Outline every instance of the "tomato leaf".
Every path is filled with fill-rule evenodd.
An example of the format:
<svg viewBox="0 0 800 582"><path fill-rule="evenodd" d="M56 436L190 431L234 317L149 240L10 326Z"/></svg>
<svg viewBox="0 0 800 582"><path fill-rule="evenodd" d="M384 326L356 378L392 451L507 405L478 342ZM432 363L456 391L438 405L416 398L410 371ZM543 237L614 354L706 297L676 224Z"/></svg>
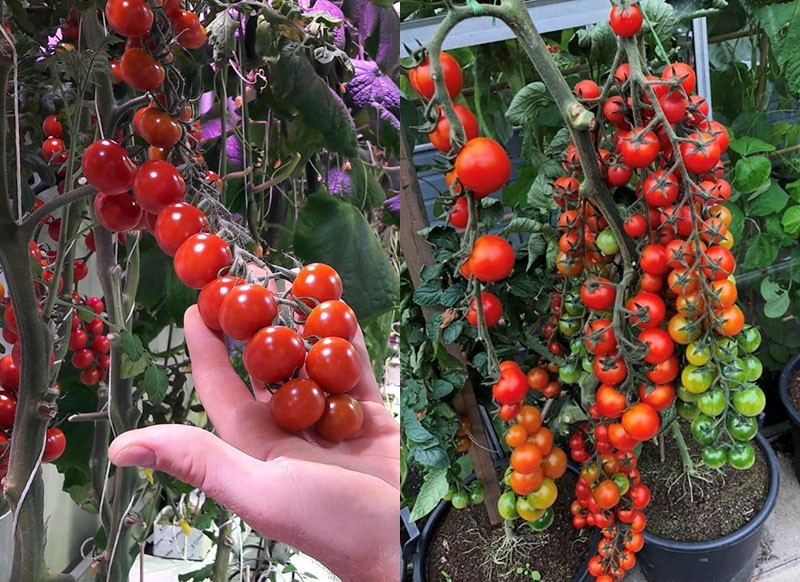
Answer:
<svg viewBox="0 0 800 582"><path fill-rule="evenodd" d="M752 201L747 204L747 216L766 216L781 211L786 205L789 199L788 194L780 187L776 181L772 181L768 188L762 192Z"/></svg>
<svg viewBox="0 0 800 582"><path fill-rule="evenodd" d="M790 298L788 293L786 293L773 300L767 302L764 306L764 313L767 318L775 318L782 317L788 310L790 306Z"/></svg>
<svg viewBox="0 0 800 582"><path fill-rule="evenodd" d="M129 357L132 360L139 360L144 355L145 350L141 340L138 336L134 335L127 331L122 330L118 335L121 347L125 355Z"/></svg>
<svg viewBox="0 0 800 582"><path fill-rule="evenodd" d="M795 205L786 209L780 220L786 234L795 237L800 233L800 206Z"/></svg>
<svg viewBox="0 0 800 582"><path fill-rule="evenodd" d="M431 471L426 474L415 503L410 515L410 520L415 521L423 517L432 511L442 499L447 492L449 487L446 470L440 469L441 470Z"/></svg>
<svg viewBox="0 0 800 582"><path fill-rule="evenodd" d="M547 245L547 241L541 233L534 233L529 238L527 247L528 253L528 260L526 270L532 266L536 259L543 255L546 251Z"/></svg>
<svg viewBox="0 0 800 582"><path fill-rule="evenodd" d="M538 81L529 84L515 94L506 112L506 117L512 124L519 125L532 125L535 121L539 110L552 103L552 99L543 83Z"/></svg>
<svg viewBox="0 0 800 582"><path fill-rule="evenodd" d="M762 233L760 233L748 241L745 257L741 264L742 268L749 269L757 269L766 267L773 263L777 256L778 250L777 246L773 244L769 237Z"/></svg>
<svg viewBox="0 0 800 582"><path fill-rule="evenodd" d="M149 401L155 405L161 404L166 395L169 382L166 372L151 362L145 370L144 375L138 386L142 390L147 394Z"/></svg>
<svg viewBox="0 0 800 582"><path fill-rule="evenodd" d="M398 302L399 281L397 272L387 259L384 249L363 214L351 205L322 191L309 197L299 213L294 236L294 248L298 258L305 262L325 262L338 271L344 283L344 299L354 310L363 323L395 306Z"/></svg>
<svg viewBox="0 0 800 582"><path fill-rule="evenodd" d="M745 158L738 160L735 166L735 175L733 183L734 187L738 190L746 193L753 192L766 183L769 179L772 169L770 161L765 156L753 156L755 157Z"/></svg>
<svg viewBox="0 0 800 582"><path fill-rule="evenodd" d="M771 144L754 137L746 136L742 137L730 142L729 149L734 151L744 157L759 153L765 153L774 151L776 148Z"/></svg>
<svg viewBox="0 0 800 582"><path fill-rule="evenodd" d="M149 361L145 356L135 360L131 359L127 354L123 353L121 361L121 372L120 374L121 378L132 378L141 374L148 367Z"/></svg>

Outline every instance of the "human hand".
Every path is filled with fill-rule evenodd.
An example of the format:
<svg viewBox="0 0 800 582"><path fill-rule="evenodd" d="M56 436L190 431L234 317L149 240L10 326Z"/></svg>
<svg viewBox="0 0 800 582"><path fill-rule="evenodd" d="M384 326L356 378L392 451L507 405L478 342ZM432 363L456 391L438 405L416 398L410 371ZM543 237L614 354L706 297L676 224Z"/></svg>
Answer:
<svg viewBox="0 0 800 582"><path fill-rule="evenodd" d="M196 427L180 425L160 425L126 432L114 440L109 451L110 461L119 466L141 466L163 471L198 488L235 513L262 535L287 544L319 560L344 581L383 582L399 579L399 528L400 446L398 425L383 405L360 329L353 341L363 364L362 380L349 394L361 402L365 420L357 438L335 443L318 438L312 430L293 435L275 426L270 417L269 391L254 384L254 396L233 369L223 337L205 326L195 305L185 313L185 336L191 359L195 388L219 436Z"/></svg>

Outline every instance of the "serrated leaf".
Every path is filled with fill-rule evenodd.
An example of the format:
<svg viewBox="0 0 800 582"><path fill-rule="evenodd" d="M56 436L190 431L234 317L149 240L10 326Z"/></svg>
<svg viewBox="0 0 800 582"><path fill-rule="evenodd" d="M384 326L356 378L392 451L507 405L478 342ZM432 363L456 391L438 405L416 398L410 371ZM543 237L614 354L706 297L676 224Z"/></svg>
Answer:
<svg viewBox="0 0 800 582"><path fill-rule="evenodd" d="M752 12L770 39L771 52L783 70L781 75L795 96L800 95L800 21L799 17L800 3L796 2L777 3L753 9Z"/></svg>
<svg viewBox="0 0 800 582"><path fill-rule="evenodd" d="M145 371L149 364L149 359L142 357L136 360L131 359L126 353L123 353L121 360L121 365L120 374L121 378L133 378Z"/></svg>
<svg viewBox="0 0 800 582"><path fill-rule="evenodd" d="M759 153L765 153L774 151L776 148L771 144L754 137L744 136L730 142L729 149L734 151L744 157Z"/></svg>
<svg viewBox="0 0 800 582"><path fill-rule="evenodd" d="M125 355L129 357L132 360L139 360L144 355L145 350L141 340L139 337L127 331L121 331L118 335L121 347Z"/></svg>
<svg viewBox="0 0 800 582"><path fill-rule="evenodd" d="M443 329L442 334L442 338L445 343L454 343L462 333L465 323L461 320L457 320L450 324L450 325Z"/></svg>
<svg viewBox="0 0 800 582"><path fill-rule="evenodd" d="M235 46L235 33L240 24L239 17L235 18L226 10L222 10L216 14L213 20L205 25L209 44L211 44L213 51L213 57L215 61L223 60L227 61L228 56L232 53Z"/></svg>
<svg viewBox="0 0 800 582"><path fill-rule="evenodd" d="M527 194L527 201L529 206L532 207L546 210L550 208L550 201L551 187L544 175L539 174L534 180Z"/></svg>
<svg viewBox="0 0 800 582"><path fill-rule="evenodd" d="M800 232L800 206L796 205L786 209L780 220L786 234L796 237Z"/></svg>
<svg viewBox="0 0 800 582"><path fill-rule="evenodd" d="M565 127L558 130L554 136L546 146L544 153L548 156L556 157L562 153L572 141L568 128Z"/></svg>
<svg viewBox="0 0 800 582"><path fill-rule="evenodd" d="M442 290L433 282L425 283L416 288L413 294L413 300L417 305L424 306L436 306L441 305Z"/></svg>
<svg viewBox="0 0 800 582"><path fill-rule="evenodd" d="M451 383L445 380L441 379L435 379L430 394L431 398L439 400L450 394L455 388Z"/></svg>
<svg viewBox="0 0 800 582"><path fill-rule="evenodd" d="M535 233L530 236L527 247L528 251L528 261L526 270L530 268L535 261L537 259L545 253L547 248L547 240L541 233Z"/></svg>
<svg viewBox="0 0 800 582"><path fill-rule="evenodd" d="M782 210L788 202L789 198L788 194L780 187L776 181L772 181L769 187L758 195L754 200L748 203L747 208L747 212L748 216L757 216L755 217L765 216L776 213Z"/></svg>
<svg viewBox="0 0 800 582"><path fill-rule="evenodd" d="M506 112L506 117L512 124L519 125L531 125L534 123L539 110L552 102L552 98L549 94L544 84L538 81L527 85L514 95L514 97Z"/></svg>
<svg viewBox="0 0 800 582"><path fill-rule="evenodd" d="M514 216L505 228L501 231L500 235L506 235L510 233L538 233L542 231L545 226L539 220L524 217Z"/></svg>
<svg viewBox="0 0 800 582"><path fill-rule="evenodd" d="M665 47L670 48L674 41L674 33L678 20L675 8L662 0L643 0L640 4L641 8L647 15L652 25L652 31L657 35L661 42Z"/></svg>
<svg viewBox="0 0 800 582"><path fill-rule="evenodd" d="M738 160L735 166L735 176L733 185L738 190L746 193L753 192L769 180L772 168L770 162L766 157L760 156L749 157Z"/></svg>
<svg viewBox="0 0 800 582"><path fill-rule="evenodd" d="M790 306L790 298L788 293L786 293L773 300L767 302L764 306L764 313L767 318L775 318L782 317L788 310Z"/></svg>
<svg viewBox="0 0 800 582"><path fill-rule="evenodd" d="M143 378L139 384L139 388L147 394L149 401L156 405L161 404L166 396L167 390L169 383L166 372L151 362L146 369Z"/></svg>

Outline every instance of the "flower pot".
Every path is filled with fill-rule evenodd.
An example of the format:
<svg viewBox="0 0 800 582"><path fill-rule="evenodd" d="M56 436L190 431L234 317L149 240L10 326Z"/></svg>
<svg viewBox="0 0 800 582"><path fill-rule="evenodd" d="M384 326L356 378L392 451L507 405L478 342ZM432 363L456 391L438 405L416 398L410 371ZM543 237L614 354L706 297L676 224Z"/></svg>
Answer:
<svg viewBox="0 0 800 582"><path fill-rule="evenodd" d="M441 524L452 507L450 501L442 501L428 517L417 541L417 550L413 560L413 569L412 582L429 582L427 576L427 568L430 548ZM588 560L595 554L600 535L599 531L595 531L594 535L589 544L589 550L577 573L571 578L570 582L588 582L591 578L588 573ZM577 475L577 470L570 464L569 470ZM465 482L469 483L476 477L472 475ZM545 576L545 580L549 579Z"/></svg>
<svg viewBox="0 0 800 582"><path fill-rule="evenodd" d="M779 380L779 390L781 402L787 413L790 422L793 445L795 474L800 481L800 413L795 407L789 397L789 386L793 378L800 370L800 353L791 359L784 368Z"/></svg>
<svg viewBox="0 0 800 582"><path fill-rule="evenodd" d="M742 528L720 539L698 542L689 542L670 540L645 532L645 546L636 558L648 582L692 582L700 580L704 582L750 582L756 565L764 524L774 508L778 493L779 477L777 457L764 437L758 433L754 440L764 453L769 470L770 484L764 504L755 516Z"/></svg>

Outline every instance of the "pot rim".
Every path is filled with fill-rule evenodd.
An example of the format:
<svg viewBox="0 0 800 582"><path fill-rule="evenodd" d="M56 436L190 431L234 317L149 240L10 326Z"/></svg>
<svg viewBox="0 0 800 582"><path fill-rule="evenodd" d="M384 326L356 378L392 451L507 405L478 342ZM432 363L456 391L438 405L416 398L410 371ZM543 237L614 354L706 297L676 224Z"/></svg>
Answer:
<svg viewBox="0 0 800 582"><path fill-rule="evenodd" d="M787 362L779 378L779 396L784 407L793 424L800 427L800 413L791 401L788 394L789 381L800 368L800 352Z"/></svg>
<svg viewBox="0 0 800 582"><path fill-rule="evenodd" d="M683 552L703 552L722 549L731 546L748 538L759 530L772 512L777 501L780 478L777 457L766 439L759 432L754 439L765 454L769 471L770 483L764 505L752 519L740 529L720 538L713 540L691 542L687 541L670 540L644 531L645 544L653 543L666 549Z"/></svg>

